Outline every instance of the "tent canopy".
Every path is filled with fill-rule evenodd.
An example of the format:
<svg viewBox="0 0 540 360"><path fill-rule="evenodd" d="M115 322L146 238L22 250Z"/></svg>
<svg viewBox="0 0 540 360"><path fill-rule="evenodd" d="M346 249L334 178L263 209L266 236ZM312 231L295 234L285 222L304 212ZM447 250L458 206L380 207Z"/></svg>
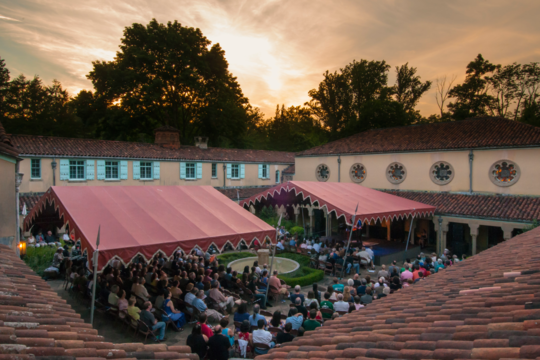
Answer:
<svg viewBox="0 0 540 360"><path fill-rule="evenodd" d="M116 256L127 265L138 253L148 260L159 251L169 257L178 249L188 252L195 248L205 251L212 245L222 251L228 242L235 248L243 241L248 247L256 238L261 241L268 239L275 242L275 229L239 206L211 186L129 186L71 187L50 187L25 219L25 229L29 230L34 224L41 224L54 213L53 218L60 219L62 224L69 224L70 233L74 233L76 238L81 240L82 250L86 249L90 260L96 245L97 234L100 227L100 238L98 268L101 269Z"/></svg>
<svg viewBox="0 0 540 360"><path fill-rule="evenodd" d="M283 193L291 193L301 201L307 200L312 204L317 203L320 208L326 208L329 213L335 212L337 218L344 217L348 225L352 225L352 218L357 206L356 219L362 219L363 223L373 220L394 219L432 215L435 211L435 207L375 190L353 183L316 182L296 181L291 181L273 187L240 202L243 207L248 208L270 198L282 197Z"/></svg>

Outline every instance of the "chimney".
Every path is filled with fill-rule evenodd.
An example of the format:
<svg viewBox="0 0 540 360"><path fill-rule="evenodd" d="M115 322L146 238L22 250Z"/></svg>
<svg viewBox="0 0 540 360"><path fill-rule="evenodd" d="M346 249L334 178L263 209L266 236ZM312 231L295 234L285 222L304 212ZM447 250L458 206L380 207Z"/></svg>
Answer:
<svg viewBox="0 0 540 360"><path fill-rule="evenodd" d="M208 137L196 136L195 139L195 146L201 149L207 149L208 147Z"/></svg>
<svg viewBox="0 0 540 360"><path fill-rule="evenodd" d="M179 130L173 127L169 126L163 126L158 128L154 130L155 136L155 144L162 145L160 146L164 147L176 149L180 148Z"/></svg>

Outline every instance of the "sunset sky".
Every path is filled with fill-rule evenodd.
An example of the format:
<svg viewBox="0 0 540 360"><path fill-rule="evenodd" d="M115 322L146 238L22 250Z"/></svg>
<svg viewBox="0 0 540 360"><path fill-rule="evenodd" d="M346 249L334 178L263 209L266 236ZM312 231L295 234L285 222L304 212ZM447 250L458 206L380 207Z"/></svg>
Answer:
<svg viewBox="0 0 540 360"><path fill-rule="evenodd" d="M312 0L307 1L289 0L226 1L208 0L187 1L179 0L114 0L39 0L0 1L0 57L4 58L13 78L21 73L27 76L39 75L48 84L56 78L74 95L81 89L93 89L85 76L91 69L93 60L112 60L118 48L123 29L135 22L146 24L153 18L164 23L177 20L185 26L198 27L211 42L220 44L225 51L231 72L236 76L252 105L260 107L267 116L273 115L276 104L300 105L308 100L308 91L317 86L326 70L337 70L355 59L385 60L393 67L406 63L417 68L422 80L434 80L438 77L456 75L458 83L463 80L466 65L479 53L492 62L504 64L540 61L540 1L475 0L457 1L416 0L337 1ZM419 108L424 116L437 112L433 90L420 101ZM389 80L394 81L393 68Z"/></svg>

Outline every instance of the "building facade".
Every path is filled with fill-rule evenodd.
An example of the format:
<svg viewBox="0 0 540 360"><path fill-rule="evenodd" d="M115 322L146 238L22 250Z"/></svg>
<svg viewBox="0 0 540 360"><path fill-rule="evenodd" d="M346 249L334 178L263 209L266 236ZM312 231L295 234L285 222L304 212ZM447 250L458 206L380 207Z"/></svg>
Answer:
<svg viewBox="0 0 540 360"><path fill-rule="evenodd" d="M433 218L419 219L413 226L413 234L428 232L432 243L437 246L438 251L448 247L460 248L459 252L474 254L511 237L540 216L540 189L538 185L540 177L540 128L498 118L477 118L463 121L374 130L367 131L296 154L294 180L309 181L352 182L432 205L437 206L437 215ZM409 224L404 222L402 231L409 232ZM378 224L389 229L393 224Z"/></svg>

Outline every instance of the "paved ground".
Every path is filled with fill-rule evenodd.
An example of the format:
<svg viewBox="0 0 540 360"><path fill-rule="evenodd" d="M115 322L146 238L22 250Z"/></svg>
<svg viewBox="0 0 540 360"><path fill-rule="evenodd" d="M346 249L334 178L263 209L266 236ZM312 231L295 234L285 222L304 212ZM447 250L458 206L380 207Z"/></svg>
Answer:
<svg viewBox="0 0 540 360"><path fill-rule="evenodd" d="M119 343L142 342L141 337L133 335L133 330L127 330L125 325L104 314L96 312L93 325L104 338L108 342ZM90 323L90 310L86 305L63 288L63 280L52 280L48 282L55 291L64 299L68 302L75 311L81 315L85 322ZM166 336L167 337L166 344L171 345L185 345L187 337L190 333L193 325L186 324L184 331L179 333L168 330ZM290 301L286 300L285 302L273 303L273 306L268 308L268 311L272 311L281 310L283 314L288 312ZM327 276L317 284L326 287L332 283L332 277ZM371 273L364 269L361 272L361 278L369 274L372 278L380 268L378 266L375 273ZM306 294L311 288L311 286L302 287L302 293ZM233 315L230 315L230 324L233 325ZM344 283L348 278L346 277L343 281ZM248 307L251 313L252 308Z"/></svg>

